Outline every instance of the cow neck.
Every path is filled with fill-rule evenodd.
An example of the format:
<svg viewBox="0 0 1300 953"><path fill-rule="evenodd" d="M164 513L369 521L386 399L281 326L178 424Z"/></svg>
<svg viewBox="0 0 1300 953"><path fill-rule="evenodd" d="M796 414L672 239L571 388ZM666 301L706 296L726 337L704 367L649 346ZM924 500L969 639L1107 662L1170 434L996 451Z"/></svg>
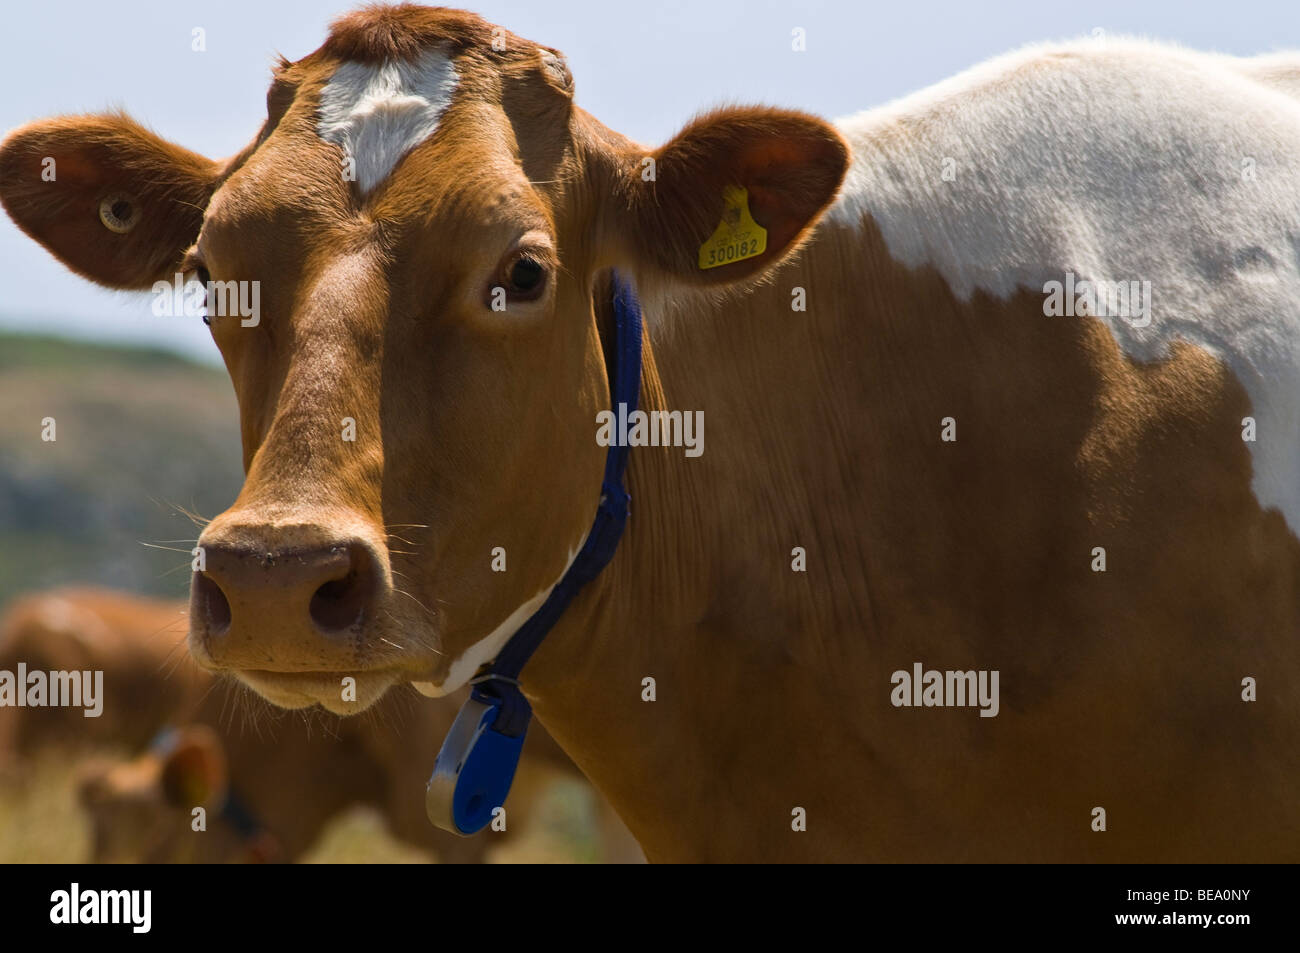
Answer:
<svg viewBox="0 0 1300 953"><path fill-rule="evenodd" d="M524 733L532 711L518 684L522 669L581 588L596 577L612 558L624 530L629 510L630 497L623 483L630 447L614 439L608 449L596 517L584 544L568 570L543 604L510 639L486 670L471 680L475 694L485 701L500 701L501 709L493 726L511 736ZM642 321L639 303L632 286L615 273L611 276L614 323L613 358L607 369L611 383L611 405L615 417L630 415L637 407L641 374Z"/></svg>
<svg viewBox="0 0 1300 953"><path fill-rule="evenodd" d="M520 684L521 671L581 589L598 576L613 557L627 521L630 499L624 481L630 447L617 439L609 445L595 520L577 556L540 608L518 629L491 663L471 681L472 691L445 739L428 786L426 808L431 822L456 833L470 834L484 828L509 791L532 712ZM642 369L642 316L635 289L615 271L610 275L614 331L612 346L604 348L614 417L624 420L637 409Z"/></svg>

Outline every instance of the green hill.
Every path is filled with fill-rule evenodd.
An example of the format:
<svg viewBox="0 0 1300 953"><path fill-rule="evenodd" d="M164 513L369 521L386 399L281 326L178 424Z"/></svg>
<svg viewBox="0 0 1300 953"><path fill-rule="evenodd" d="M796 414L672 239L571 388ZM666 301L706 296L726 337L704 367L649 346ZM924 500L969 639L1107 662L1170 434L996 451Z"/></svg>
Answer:
<svg viewBox="0 0 1300 953"><path fill-rule="evenodd" d="M189 551L200 530L181 509L210 518L232 503L242 482L237 411L231 385L223 372L158 349L113 347L48 337L0 333L0 606L23 590L71 582L91 582L160 595L183 596L189 587ZM55 441L42 440L43 418L55 420ZM184 553L150 548L145 543L175 547Z"/></svg>

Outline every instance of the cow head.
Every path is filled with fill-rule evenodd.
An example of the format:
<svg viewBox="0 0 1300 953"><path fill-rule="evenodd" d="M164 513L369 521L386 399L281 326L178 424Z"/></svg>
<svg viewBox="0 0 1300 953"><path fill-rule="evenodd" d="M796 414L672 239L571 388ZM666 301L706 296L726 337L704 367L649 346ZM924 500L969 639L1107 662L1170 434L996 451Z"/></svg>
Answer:
<svg viewBox="0 0 1300 953"><path fill-rule="evenodd" d="M251 144L229 161L212 161L169 144L120 115L61 118L20 127L0 147L0 200L15 221L74 270L109 287L145 289L180 272L208 286L207 318L238 395L247 479L237 501L201 533L202 565L193 577L190 646L200 665L233 673L278 705L357 712L402 680L441 694L463 684L541 602L575 555L594 517L605 449L596 443L596 415L610 403L604 354L611 268L623 269L641 288L676 293L745 284L770 272L803 238L840 186L848 150L831 126L804 114L757 108L724 109L700 117L657 151L639 148L574 107L571 75L562 56L462 12L405 6L368 9L342 19L319 51L276 70L264 126ZM749 212L768 234L765 252L702 270L698 251L718 225L737 186L747 190Z"/></svg>
<svg viewBox="0 0 1300 953"><path fill-rule="evenodd" d="M216 733L204 725L184 725L172 731L150 749L131 760L93 759L79 769L78 798L90 821L94 863L263 862L283 859L280 847L272 835L261 831L251 835L230 822L222 809L228 794L229 775L224 747ZM195 811L201 807L204 812L203 826L195 830Z"/></svg>

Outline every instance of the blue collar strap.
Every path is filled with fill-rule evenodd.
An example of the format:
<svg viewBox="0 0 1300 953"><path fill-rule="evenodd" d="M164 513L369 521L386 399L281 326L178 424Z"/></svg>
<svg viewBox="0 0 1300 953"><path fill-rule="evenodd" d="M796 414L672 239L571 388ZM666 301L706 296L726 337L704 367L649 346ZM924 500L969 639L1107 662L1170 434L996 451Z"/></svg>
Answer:
<svg viewBox="0 0 1300 953"><path fill-rule="evenodd" d="M478 832L490 822L510 790L532 712L518 679L524 666L583 586L595 578L613 557L628 517L630 498L623 484L629 449L615 440L608 451L595 522L574 562L540 608L518 630L486 670L470 681L474 687L442 745L426 790L426 812L433 825L464 836ZM610 386L614 415L631 414L637 407L641 376L642 319L634 289L615 272L612 277L615 333L613 367Z"/></svg>

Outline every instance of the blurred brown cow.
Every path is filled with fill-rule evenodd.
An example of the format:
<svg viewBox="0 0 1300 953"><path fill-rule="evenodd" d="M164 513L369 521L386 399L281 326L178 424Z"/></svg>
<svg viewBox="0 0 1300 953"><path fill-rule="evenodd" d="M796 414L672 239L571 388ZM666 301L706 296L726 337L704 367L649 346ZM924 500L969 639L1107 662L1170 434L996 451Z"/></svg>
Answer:
<svg viewBox="0 0 1300 953"><path fill-rule="evenodd" d="M285 861L301 857L335 815L354 805L370 805L382 812L394 837L437 854L442 862L478 862L526 829L550 780L578 777L574 766L540 726L534 726L507 809L507 831L463 839L431 827L424 814L424 787L429 766L462 700L459 695L437 701L394 692L364 718L304 717L270 708L246 690L197 670L185 651L186 605L91 588L40 592L16 601L0 622L0 670L14 671L21 661L30 670L103 670L103 714L88 719L81 708L0 708L0 761L12 762L47 745L124 749L139 754L118 761L99 755L81 768L80 795L92 818L95 860L166 862ZM595 792L605 861L640 861L639 848ZM205 808L206 831L192 831L192 811Z"/></svg>

